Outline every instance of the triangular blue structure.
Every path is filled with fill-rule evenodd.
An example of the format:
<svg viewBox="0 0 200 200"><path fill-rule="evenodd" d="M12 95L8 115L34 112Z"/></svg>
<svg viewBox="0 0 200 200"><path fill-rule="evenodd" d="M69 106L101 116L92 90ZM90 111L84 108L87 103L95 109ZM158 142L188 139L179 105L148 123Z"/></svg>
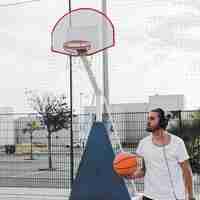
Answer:
<svg viewBox="0 0 200 200"><path fill-rule="evenodd" d="M113 171L112 164L114 157L114 153L108 136L107 131L103 123L99 122L94 123L87 141L86 147L82 157L76 177L71 191L70 200L131 200L126 186L124 180L120 177Z"/></svg>

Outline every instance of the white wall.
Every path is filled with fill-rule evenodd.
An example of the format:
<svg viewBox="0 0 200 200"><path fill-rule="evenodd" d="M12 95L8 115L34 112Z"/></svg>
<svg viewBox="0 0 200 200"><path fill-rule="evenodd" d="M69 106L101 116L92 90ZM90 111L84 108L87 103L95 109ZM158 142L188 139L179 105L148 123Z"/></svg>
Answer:
<svg viewBox="0 0 200 200"><path fill-rule="evenodd" d="M152 96L149 96L149 110L156 108L158 108L158 107L168 111L173 110L184 110L184 95L156 95Z"/></svg>
<svg viewBox="0 0 200 200"><path fill-rule="evenodd" d="M14 119L12 113L13 113L13 109L10 107L0 107L0 146L8 144L14 144L15 142L15 136L14 123Z"/></svg>
<svg viewBox="0 0 200 200"><path fill-rule="evenodd" d="M110 112L113 113L119 113L136 112L147 112L148 110L148 103L126 103L122 104L111 104L110 107ZM88 106L84 108L84 113L85 113L95 112L95 107Z"/></svg>

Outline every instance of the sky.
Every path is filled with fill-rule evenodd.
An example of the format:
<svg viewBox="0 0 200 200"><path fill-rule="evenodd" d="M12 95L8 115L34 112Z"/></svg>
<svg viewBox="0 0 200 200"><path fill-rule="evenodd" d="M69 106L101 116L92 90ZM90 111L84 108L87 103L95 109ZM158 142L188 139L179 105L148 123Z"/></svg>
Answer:
<svg viewBox="0 0 200 200"><path fill-rule="evenodd" d="M199 19L200 15L200 3L196 0L109 0L108 3L108 16L112 21L115 27L116 39L116 46L108 50L109 58L109 79L110 103L122 103L147 102L150 95L184 94L186 99L185 109L195 109L200 107L200 94L198 90L200 83L200 23ZM26 100L25 90L36 90L41 92L50 91L58 94L65 93L69 96L69 74L68 57L50 52L51 43L50 36L51 31L56 21L68 11L68 0L62 0L57 1L51 0L38 0L24 4L25 0L1 0L0 7L0 53L1 57L0 62L0 91L1 95L0 102L0 106L10 106L14 108L14 111L19 113L32 111ZM83 67L79 59L74 60L73 71L73 88L74 106L78 108L81 105L91 104L93 97L93 92ZM72 8L87 7L91 7L101 10L101 0L72 0ZM101 53L92 57L93 69L100 85L102 85L102 76Z"/></svg>

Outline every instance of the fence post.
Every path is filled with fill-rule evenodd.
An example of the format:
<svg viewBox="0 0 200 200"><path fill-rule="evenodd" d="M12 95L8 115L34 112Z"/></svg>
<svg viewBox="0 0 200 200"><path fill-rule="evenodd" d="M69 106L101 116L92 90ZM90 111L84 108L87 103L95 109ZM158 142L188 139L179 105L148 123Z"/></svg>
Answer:
<svg viewBox="0 0 200 200"><path fill-rule="evenodd" d="M182 134L182 123L181 110L178 111L179 127L179 136L183 135Z"/></svg>

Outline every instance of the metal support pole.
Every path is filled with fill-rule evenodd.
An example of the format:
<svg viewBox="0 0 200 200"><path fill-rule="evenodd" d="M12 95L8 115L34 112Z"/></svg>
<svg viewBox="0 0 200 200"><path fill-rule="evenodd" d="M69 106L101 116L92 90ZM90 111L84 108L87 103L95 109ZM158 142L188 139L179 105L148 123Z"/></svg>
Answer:
<svg viewBox="0 0 200 200"><path fill-rule="evenodd" d="M108 51L106 50L104 51L103 52L103 95L106 100L109 106L110 101L109 103L109 80L108 63ZM107 14L107 0L102 0L102 12L105 14ZM105 102L103 105L103 112L104 114L108 112L106 108ZM106 36L107 35L103 34L103 41L106 40Z"/></svg>
<svg viewBox="0 0 200 200"><path fill-rule="evenodd" d="M74 144L73 139L73 82L72 75L73 77L72 66L72 56L69 57L70 73L70 117L71 115L70 120L70 183L71 189L73 184L74 178L74 161L73 142ZM69 12L71 12L72 8L71 4L71 0L68 0L69 6Z"/></svg>

